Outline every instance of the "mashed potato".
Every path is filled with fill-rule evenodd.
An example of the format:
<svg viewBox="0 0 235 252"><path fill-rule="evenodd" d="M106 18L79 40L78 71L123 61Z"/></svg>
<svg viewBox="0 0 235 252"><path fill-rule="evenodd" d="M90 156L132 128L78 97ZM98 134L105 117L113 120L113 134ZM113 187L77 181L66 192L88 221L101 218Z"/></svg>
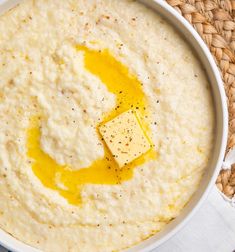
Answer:
<svg viewBox="0 0 235 252"><path fill-rule="evenodd" d="M0 18L0 150L0 227L21 241L44 251L115 251L130 247L156 233L178 215L197 188L210 156L213 143L214 113L208 79L191 49L170 25L159 16L138 2L125 0L59 0L26 0ZM141 120L153 144L152 154L143 157L121 171L115 168L115 162L109 160L111 167L108 171L107 150L97 131L97 125L128 108L140 110Z"/></svg>

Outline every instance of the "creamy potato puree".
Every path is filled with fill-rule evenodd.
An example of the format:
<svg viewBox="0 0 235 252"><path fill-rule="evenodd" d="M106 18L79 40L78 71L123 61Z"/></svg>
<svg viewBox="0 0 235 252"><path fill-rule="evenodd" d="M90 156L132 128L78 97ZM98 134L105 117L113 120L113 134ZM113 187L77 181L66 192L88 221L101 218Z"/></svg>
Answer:
<svg viewBox="0 0 235 252"><path fill-rule="evenodd" d="M21 241L44 251L115 251L130 247L153 235L178 215L197 188L210 156L213 143L214 113L209 84L204 72L191 49L171 26L159 16L139 3L125 0L59 0L26 0L0 18L0 157L0 227ZM133 162L119 169L98 131L97 126L130 109L136 111L139 115L142 126L152 143L151 150Z"/></svg>

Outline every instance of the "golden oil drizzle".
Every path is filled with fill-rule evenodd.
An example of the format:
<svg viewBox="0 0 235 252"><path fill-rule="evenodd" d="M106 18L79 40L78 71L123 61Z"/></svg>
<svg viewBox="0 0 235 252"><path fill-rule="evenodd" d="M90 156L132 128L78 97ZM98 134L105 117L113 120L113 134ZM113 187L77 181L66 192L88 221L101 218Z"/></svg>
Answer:
<svg viewBox="0 0 235 252"><path fill-rule="evenodd" d="M66 199L71 204L78 205L82 203L81 192L82 186L86 184L92 184L113 185L121 183L132 178L134 168L142 164L147 161L156 157L156 152L152 149L148 152L120 169L115 161L111 153L103 141L103 146L105 154L103 158L94 161L90 166L77 170L72 169L67 165L60 165L41 149L40 142L40 117L33 117L31 121L27 134L27 155L32 161L32 169L34 173L45 187L55 190ZM141 84L136 77L130 74L127 67L113 57L108 50L98 51L92 50L80 45L76 47L78 51L82 51L84 55L84 64L86 69L100 79L107 87L109 91L116 95L117 103L116 107L106 115L105 114L102 123L110 120L124 111L131 109L139 111L140 118L144 118L147 114L146 110L147 104L144 92ZM141 121L143 129L149 131L147 124Z"/></svg>

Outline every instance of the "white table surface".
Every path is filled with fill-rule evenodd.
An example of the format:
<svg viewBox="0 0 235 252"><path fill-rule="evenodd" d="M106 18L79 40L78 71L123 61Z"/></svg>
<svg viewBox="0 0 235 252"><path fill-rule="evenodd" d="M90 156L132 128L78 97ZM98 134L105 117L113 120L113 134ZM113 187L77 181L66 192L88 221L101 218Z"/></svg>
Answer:
<svg viewBox="0 0 235 252"><path fill-rule="evenodd" d="M233 252L235 249L235 208L231 207L228 203L224 201L215 188L211 192L208 198L199 210L180 232L173 237L165 243L152 252ZM0 248L0 252L6 252L7 250Z"/></svg>
<svg viewBox="0 0 235 252"><path fill-rule="evenodd" d="M207 199L199 210L181 231L161 246L153 251L155 252L231 252L235 250L235 208L232 207L226 202L224 200L215 188L210 192L210 193Z"/></svg>

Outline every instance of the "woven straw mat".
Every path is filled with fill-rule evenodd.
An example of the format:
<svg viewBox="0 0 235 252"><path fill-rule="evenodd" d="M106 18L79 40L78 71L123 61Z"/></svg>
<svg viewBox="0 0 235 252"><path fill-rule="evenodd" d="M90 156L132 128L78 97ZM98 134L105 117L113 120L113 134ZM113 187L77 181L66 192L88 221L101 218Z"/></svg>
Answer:
<svg viewBox="0 0 235 252"><path fill-rule="evenodd" d="M235 147L235 0L166 0L168 4L175 8L196 30L205 42L210 50L214 58L221 73L227 97L227 101L229 114L229 132L227 144L227 151L234 147ZM229 198L235 197L235 163L231 169L221 171L216 182L217 187Z"/></svg>

